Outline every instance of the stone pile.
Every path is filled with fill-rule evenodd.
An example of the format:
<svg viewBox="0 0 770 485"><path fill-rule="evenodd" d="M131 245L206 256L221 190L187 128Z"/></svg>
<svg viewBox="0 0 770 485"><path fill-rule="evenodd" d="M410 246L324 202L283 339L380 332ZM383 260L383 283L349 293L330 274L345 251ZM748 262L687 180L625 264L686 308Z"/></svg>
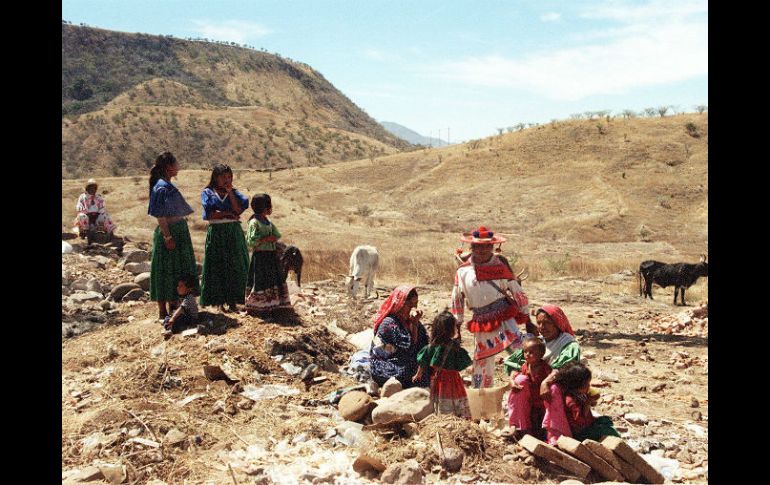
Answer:
<svg viewBox="0 0 770 485"><path fill-rule="evenodd" d="M640 479L649 484L664 484L665 478L641 456L632 449L626 442L619 438L610 436L606 437L600 442L586 439L582 442L563 436L557 441L556 446L552 446L529 435L525 435L519 442L527 451L556 465L583 481L593 472L604 479L623 482L625 480L631 483L640 483Z"/></svg>
<svg viewBox="0 0 770 485"><path fill-rule="evenodd" d="M675 315L665 315L653 317L651 321L646 325L649 331L662 333L692 336L708 336L708 301L702 303L697 307L685 311Z"/></svg>

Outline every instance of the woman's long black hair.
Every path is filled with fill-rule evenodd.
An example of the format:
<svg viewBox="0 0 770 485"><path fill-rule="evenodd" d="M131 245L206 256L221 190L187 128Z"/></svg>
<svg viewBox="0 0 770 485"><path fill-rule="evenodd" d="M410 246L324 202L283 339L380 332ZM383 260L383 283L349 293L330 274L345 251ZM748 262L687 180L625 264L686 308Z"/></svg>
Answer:
<svg viewBox="0 0 770 485"><path fill-rule="evenodd" d="M165 176L167 167L176 163L176 159L171 152L166 151L159 155L156 159L150 172L149 189L150 194L152 194L153 187L157 181Z"/></svg>
<svg viewBox="0 0 770 485"><path fill-rule="evenodd" d="M221 163L214 166L212 170L210 181L207 187L212 190L216 190L217 177L224 174L228 173L232 175L233 173L231 168L227 165Z"/></svg>

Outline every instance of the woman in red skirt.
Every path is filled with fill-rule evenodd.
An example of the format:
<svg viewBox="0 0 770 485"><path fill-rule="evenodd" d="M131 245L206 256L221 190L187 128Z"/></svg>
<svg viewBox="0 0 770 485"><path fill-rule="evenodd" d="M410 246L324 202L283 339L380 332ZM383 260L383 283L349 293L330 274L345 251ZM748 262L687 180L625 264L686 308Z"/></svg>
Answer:
<svg viewBox="0 0 770 485"><path fill-rule="evenodd" d="M471 418L469 403L463 382L459 372L471 365L472 361L467 351L460 345L459 325L451 312L445 310L435 317L432 325L430 343L418 353L417 362L420 367L413 378L415 382L421 378L426 368L433 367L433 372L430 385L430 394L435 414L452 414L469 419Z"/></svg>

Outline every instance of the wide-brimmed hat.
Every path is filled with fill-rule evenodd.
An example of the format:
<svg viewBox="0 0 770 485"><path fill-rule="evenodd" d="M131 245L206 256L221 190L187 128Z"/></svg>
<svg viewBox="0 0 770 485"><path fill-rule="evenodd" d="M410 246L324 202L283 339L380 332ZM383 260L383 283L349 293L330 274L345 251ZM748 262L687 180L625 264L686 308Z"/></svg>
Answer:
<svg viewBox="0 0 770 485"><path fill-rule="evenodd" d="M494 232L482 226L470 233L463 233L463 237L461 237L461 242L465 242L473 244L500 244L506 242L506 238L500 236L496 236Z"/></svg>
<svg viewBox="0 0 770 485"><path fill-rule="evenodd" d="M92 186L93 185L98 187L98 183L97 182L95 179L92 178L88 180L85 186L86 190L89 186Z"/></svg>

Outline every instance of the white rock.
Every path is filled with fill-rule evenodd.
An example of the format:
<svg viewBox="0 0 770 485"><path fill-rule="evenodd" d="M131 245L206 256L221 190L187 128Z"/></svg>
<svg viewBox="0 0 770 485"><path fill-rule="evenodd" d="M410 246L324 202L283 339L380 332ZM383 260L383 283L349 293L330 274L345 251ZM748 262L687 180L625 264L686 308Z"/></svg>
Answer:
<svg viewBox="0 0 770 485"><path fill-rule="evenodd" d="M406 422L419 421L432 414L433 408L430 402L430 395L427 389L417 387L413 387L396 393L388 398L380 399L377 403L378 405L372 413L372 420L375 424L395 421Z"/></svg>
<svg viewBox="0 0 770 485"><path fill-rule="evenodd" d="M383 483L394 484L422 484L424 479L424 475L420 466L416 460L411 459L401 463L394 463L387 467L380 478Z"/></svg>
<svg viewBox="0 0 770 485"><path fill-rule="evenodd" d="M639 413L627 413L623 416L625 420L633 424L643 425L648 423L648 419L646 415Z"/></svg>
<svg viewBox="0 0 770 485"><path fill-rule="evenodd" d="M91 291L82 293L75 293L69 296L69 298L72 302L79 303L87 302L92 301L98 301L103 299L103 294Z"/></svg>
<svg viewBox="0 0 770 485"><path fill-rule="evenodd" d="M400 381L398 381L395 377L391 377L384 383L381 389L380 393L380 397L387 398L398 392L402 391L403 387Z"/></svg>
<svg viewBox="0 0 770 485"><path fill-rule="evenodd" d="M96 278L91 278L86 284L86 290L89 291L97 292L98 293L103 294L103 290L101 285Z"/></svg>
<svg viewBox="0 0 770 485"><path fill-rule="evenodd" d="M123 265L130 263L138 263L142 262L149 261L150 257L150 253L144 250L139 249L135 249L128 252L124 252Z"/></svg>
<svg viewBox="0 0 770 485"><path fill-rule="evenodd" d="M73 248L72 245L71 245L65 241L62 241L62 254L66 254L71 253L73 252Z"/></svg>
<svg viewBox="0 0 770 485"><path fill-rule="evenodd" d="M145 272L137 275L134 280L134 283L140 286L143 291L149 291L151 272Z"/></svg>
<svg viewBox="0 0 770 485"><path fill-rule="evenodd" d="M151 264L145 260L144 262L134 263L129 263L124 266L124 270L128 271L135 275L151 271Z"/></svg>
<svg viewBox="0 0 770 485"><path fill-rule="evenodd" d="M70 286L71 290L80 291L88 291L87 286L88 282L86 279L80 278L73 281Z"/></svg>

